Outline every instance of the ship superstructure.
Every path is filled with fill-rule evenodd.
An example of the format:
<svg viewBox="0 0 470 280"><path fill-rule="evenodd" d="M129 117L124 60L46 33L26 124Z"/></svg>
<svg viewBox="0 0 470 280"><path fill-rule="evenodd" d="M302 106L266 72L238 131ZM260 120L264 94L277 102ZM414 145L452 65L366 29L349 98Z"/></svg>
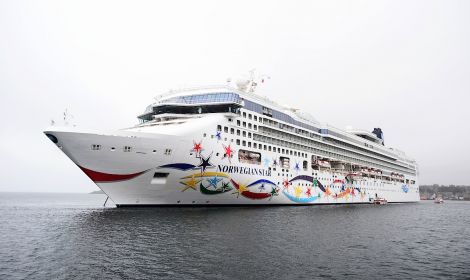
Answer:
<svg viewBox="0 0 470 280"><path fill-rule="evenodd" d="M140 123L133 127L109 132L84 130L67 127L53 127L45 131L46 135L118 206L159 205L321 204L346 203L367 203L378 198L383 198L390 202L411 202L419 200L418 171L416 162L397 149L386 147L381 129L377 128L372 132L356 130L345 131L319 122L309 114L282 106L266 98L254 93L255 82L249 81L233 86L218 86L184 89L170 92L157 98L138 118Z"/></svg>

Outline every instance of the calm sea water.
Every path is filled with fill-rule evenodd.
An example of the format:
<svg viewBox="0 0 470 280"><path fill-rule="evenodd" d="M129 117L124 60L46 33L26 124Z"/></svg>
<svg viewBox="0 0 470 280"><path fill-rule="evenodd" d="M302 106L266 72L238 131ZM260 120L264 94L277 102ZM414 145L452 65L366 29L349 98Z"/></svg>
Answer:
<svg viewBox="0 0 470 280"><path fill-rule="evenodd" d="M316 278L339 279L470 279L470 202L446 202L440 206L429 201L412 204L340 206L210 208L102 208L105 196L84 194L0 193L0 279L239 279L312 279Z"/></svg>

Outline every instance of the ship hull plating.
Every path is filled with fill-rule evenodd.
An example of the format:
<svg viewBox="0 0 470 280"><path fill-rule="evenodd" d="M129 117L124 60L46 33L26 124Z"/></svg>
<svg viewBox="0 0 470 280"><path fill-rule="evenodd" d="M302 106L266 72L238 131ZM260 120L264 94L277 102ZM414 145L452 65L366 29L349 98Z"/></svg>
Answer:
<svg viewBox="0 0 470 280"><path fill-rule="evenodd" d="M259 160L256 153L245 155L253 161L246 160L244 153L240 158L240 151L248 148L236 144L231 137L218 132L210 133L214 123L208 123L204 128L192 131L185 135L177 135L128 131L117 131L108 133L84 131L67 128L58 128L48 129L45 133L58 139L56 144L117 206L198 205L292 205L367 203L377 197L384 198L389 202L414 202L419 200L418 182L411 185L397 180L387 181L380 176L372 174L363 174L359 177L350 175L347 170L334 170L330 168L312 168L311 164L303 165L305 158L300 156L290 156L290 166L281 166L279 160L282 155L268 151L261 151Z"/></svg>

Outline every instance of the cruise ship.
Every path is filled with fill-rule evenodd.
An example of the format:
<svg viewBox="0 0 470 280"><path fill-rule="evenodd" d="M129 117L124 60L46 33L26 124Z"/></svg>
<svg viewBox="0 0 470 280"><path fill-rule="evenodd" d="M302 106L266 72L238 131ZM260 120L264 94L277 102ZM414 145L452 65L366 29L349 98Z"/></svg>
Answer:
<svg viewBox="0 0 470 280"><path fill-rule="evenodd" d="M381 128L374 128L372 132L348 129L343 130L318 121L308 113L281 105L256 93L256 88L260 81L248 79L232 85L214 86L174 90L160 96L138 116L139 123L133 127L112 131L94 131L66 126L62 127L52 126L43 132L60 149L119 207L127 206L190 205L302 205L372 203L377 200L391 202L415 202L419 200L418 170L416 162L402 151L385 146L383 134Z"/></svg>

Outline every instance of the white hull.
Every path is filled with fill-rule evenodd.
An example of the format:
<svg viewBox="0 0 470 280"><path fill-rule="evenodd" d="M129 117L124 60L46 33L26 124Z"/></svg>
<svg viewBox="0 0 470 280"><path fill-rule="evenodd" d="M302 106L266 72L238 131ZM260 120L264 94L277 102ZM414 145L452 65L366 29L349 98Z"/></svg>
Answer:
<svg viewBox="0 0 470 280"><path fill-rule="evenodd" d="M369 203L370 199L377 197L385 198L389 202L414 202L419 200L418 183L412 185L399 182L387 182L379 178L364 177L360 180L346 181L346 172L320 171L313 170L309 164L305 171L301 164L305 158L290 156L292 168L284 170L275 163L280 155L276 153L263 151L260 165L241 163L235 153L242 148L234 143L231 135L222 133L220 139L214 136L214 126L226 118L221 115L212 115L207 117L195 119L179 125L178 130L166 129L158 133L137 129L122 130L108 133L84 131L68 128L52 128L44 132L57 138L57 144L70 159L76 163L117 206L162 205L237 205L320 204ZM228 145L234 150L234 157L224 156ZM199 151L193 150L195 143L200 143L203 148ZM89 149L92 144L100 144L99 150ZM124 151L122 147L131 147L130 151ZM205 167L202 159L207 160Z"/></svg>

